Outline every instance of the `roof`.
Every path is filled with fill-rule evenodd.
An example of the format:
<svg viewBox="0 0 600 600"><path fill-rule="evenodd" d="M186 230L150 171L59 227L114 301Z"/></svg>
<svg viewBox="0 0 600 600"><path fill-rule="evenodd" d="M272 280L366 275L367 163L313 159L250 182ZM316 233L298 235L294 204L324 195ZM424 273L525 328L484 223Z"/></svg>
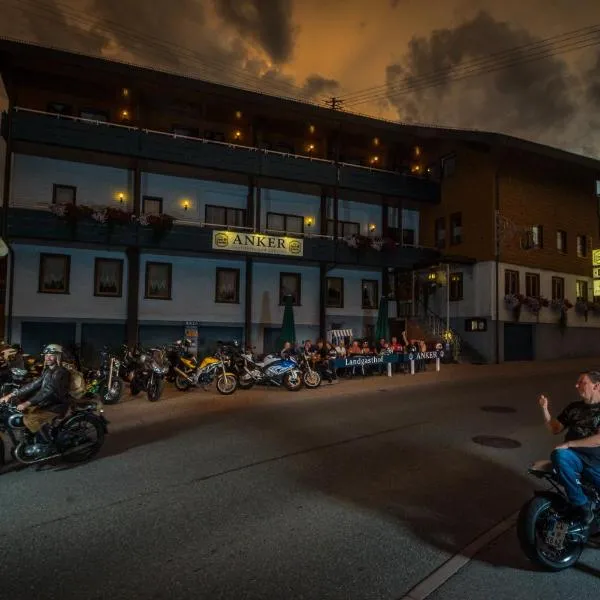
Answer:
<svg viewBox="0 0 600 600"><path fill-rule="evenodd" d="M0 74L15 67L30 63L36 66L52 62L56 62L88 72L103 72L122 80L127 84L131 82L132 75L140 81L150 82L173 88L194 89L215 96L227 97L233 100L237 99L247 104L284 107L291 112L305 117L351 124L360 127L412 136L421 139L434 139L482 144L501 149L516 150L600 171L600 160L501 133L390 121L323 107L308 101L269 94L256 90L245 89L207 81L165 70L145 67L123 61L111 60L81 53L64 50L0 36Z"/></svg>

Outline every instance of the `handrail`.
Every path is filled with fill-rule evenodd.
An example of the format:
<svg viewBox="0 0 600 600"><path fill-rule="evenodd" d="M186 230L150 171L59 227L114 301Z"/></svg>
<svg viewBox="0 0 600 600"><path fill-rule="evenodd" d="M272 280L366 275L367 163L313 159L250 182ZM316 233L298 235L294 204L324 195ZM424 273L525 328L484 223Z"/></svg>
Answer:
<svg viewBox="0 0 600 600"><path fill-rule="evenodd" d="M443 339L449 332L451 335L453 359L457 361L460 355L461 349L463 342L462 338L459 333L451 327L446 327L446 320L423 304L422 300L418 302L418 308L423 308L427 325L433 335L438 336Z"/></svg>
<svg viewBox="0 0 600 600"><path fill-rule="evenodd" d="M235 148L239 148L268 155L274 155L288 157L310 161L317 161L337 167L348 167L373 172L417 179L427 180L427 178L401 172L344 162L338 162L323 158L260 148L243 144L213 140L202 137L189 136L163 131L120 124L107 121L92 119L22 107L14 107L15 112L25 112L78 122L89 123L98 126L116 127L132 131L137 131L148 134L154 134L166 136L175 139L186 139L204 144L211 144Z"/></svg>

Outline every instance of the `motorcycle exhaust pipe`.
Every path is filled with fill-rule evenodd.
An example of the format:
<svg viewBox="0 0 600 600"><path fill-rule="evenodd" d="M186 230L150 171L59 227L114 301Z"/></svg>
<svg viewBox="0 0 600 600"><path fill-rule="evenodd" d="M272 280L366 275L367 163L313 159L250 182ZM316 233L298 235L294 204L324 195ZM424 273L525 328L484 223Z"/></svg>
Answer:
<svg viewBox="0 0 600 600"><path fill-rule="evenodd" d="M112 391L112 381L113 373L114 359L115 358L111 357L109 365L108 389L108 391L109 395Z"/></svg>
<svg viewBox="0 0 600 600"><path fill-rule="evenodd" d="M177 373L186 379L186 381L187 381L192 384L195 384L194 380L192 379L178 367L175 367L174 369L176 373Z"/></svg>

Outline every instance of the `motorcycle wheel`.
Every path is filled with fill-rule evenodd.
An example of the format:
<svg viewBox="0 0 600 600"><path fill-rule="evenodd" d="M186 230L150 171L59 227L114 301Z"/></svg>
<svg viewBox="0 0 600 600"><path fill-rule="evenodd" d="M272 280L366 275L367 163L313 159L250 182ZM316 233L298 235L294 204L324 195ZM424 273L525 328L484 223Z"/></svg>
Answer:
<svg viewBox="0 0 600 600"><path fill-rule="evenodd" d="M190 389L191 385L189 381L181 375L177 375L175 379L175 386L177 390L182 391L186 391Z"/></svg>
<svg viewBox="0 0 600 600"><path fill-rule="evenodd" d="M101 395L103 403L109 405L116 404L121 400L124 386L123 381L119 378L114 378L112 382L112 388L113 389L109 390L107 384L103 385L101 391Z"/></svg>
<svg viewBox="0 0 600 600"><path fill-rule="evenodd" d="M304 373L302 379L304 384L306 388L310 389L314 389L320 386L321 382L321 377L320 373L314 370L309 371L311 372Z"/></svg>
<svg viewBox="0 0 600 600"><path fill-rule="evenodd" d="M292 374L288 372L284 375L283 379L283 383L286 388L290 391L299 391L302 386L302 378L300 374L296 374L294 379L292 378Z"/></svg>
<svg viewBox="0 0 600 600"><path fill-rule="evenodd" d="M164 379L160 378L155 378L153 383L149 387L147 391L147 396L149 401L154 402L158 401L161 397L165 384Z"/></svg>
<svg viewBox="0 0 600 600"><path fill-rule="evenodd" d="M216 382L216 387L217 391L223 395L229 395L233 394L236 390L238 385L238 380L234 375L230 373L226 373L225 375L219 375Z"/></svg>
<svg viewBox="0 0 600 600"><path fill-rule="evenodd" d="M554 508L551 500L544 497L535 497L522 507L517 522L517 535L521 548L527 557L533 562L547 570L555 572L570 568L577 562L581 555L584 547L583 541L568 540L568 534L562 550L554 549L548 546L544 538L547 526L547 520L550 515L550 511Z"/></svg>
<svg viewBox="0 0 600 600"><path fill-rule="evenodd" d="M70 452L62 456L61 460L71 463L83 462L92 459L99 452L103 445L105 434L104 427L98 419L86 414L81 414L70 419L65 423L61 425L56 435L55 442L58 450L61 454L72 449L74 438L81 438L82 432L78 430L86 427L94 430L96 439L91 445L83 449L79 452Z"/></svg>

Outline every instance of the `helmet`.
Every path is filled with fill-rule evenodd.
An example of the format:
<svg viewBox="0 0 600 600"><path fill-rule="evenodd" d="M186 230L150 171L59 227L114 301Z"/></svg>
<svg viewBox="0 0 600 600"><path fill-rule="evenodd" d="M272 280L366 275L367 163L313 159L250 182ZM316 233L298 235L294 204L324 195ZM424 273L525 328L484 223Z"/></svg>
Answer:
<svg viewBox="0 0 600 600"><path fill-rule="evenodd" d="M48 344L43 348L42 353L44 355L49 355L47 354L56 355L62 355L64 352L63 347L57 344Z"/></svg>

